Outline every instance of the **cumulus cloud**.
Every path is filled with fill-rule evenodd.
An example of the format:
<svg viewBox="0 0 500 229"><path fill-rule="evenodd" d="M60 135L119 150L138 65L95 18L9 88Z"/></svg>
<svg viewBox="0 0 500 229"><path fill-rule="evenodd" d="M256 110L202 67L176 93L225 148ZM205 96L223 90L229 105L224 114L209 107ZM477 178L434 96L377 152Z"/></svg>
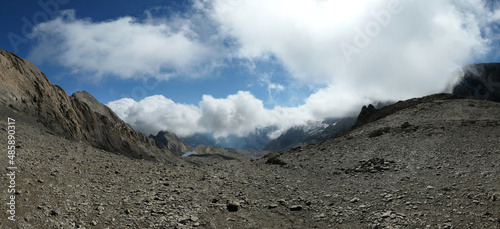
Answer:
<svg viewBox="0 0 500 229"><path fill-rule="evenodd" d="M83 73L94 75L98 79L110 75L122 78L137 78L145 76L151 76L160 79L167 79L174 76L178 73L193 73L190 68L199 67L201 63L206 64L209 59L217 55L198 37L198 33L192 30L191 21L179 19L163 20L156 18L149 18L142 21L129 16L102 22L94 22L90 19L77 19L74 10L61 11L60 16L53 20L37 25L30 36L36 41L36 45L30 54L30 59L39 62L50 60L70 69L75 73Z"/></svg>
<svg viewBox="0 0 500 229"><path fill-rule="evenodd" d="M135 128L149 134L155 134L162 130L167 130L172 131L182 136L205 131L201 129L197 123L202 114L199 108L193 105L178 104L167 98L161 95L154 95L137 102L132 99L126 98L111 102L107 104L118 116Z"/></svg>
<svg viewBox="0 0 500 229"><path fill-rule="evenodd" d="M345 1L318 1L302 0L296 1L276 0L272 1L260 0L249 1L237 0L216 0L206 9L213 19L220 23L222 33L237 40L240 45L237 53L241 58L258 59L271 55L280 60L296 79L334 85L342 84L366 96L377 96L385 98L407 98L439 91L445 88L450 79L444 77L452 70L470 62L476 57L484 55L488 50L489 38L482 36L499 12L488 7L485 1L475 0L411 1L385 0L365 1L361 0Z"/></svg>
<svg viewBox="0 0 500 229"><path fill-rule="evenodd" d="M264 108L263 102L253 96L250 92L244 91L240 91L225 98L215 98L209 95L205 95L202 100L197 106L175 103L171 100L160 95L148 97L140 101L136 101L126 98L111 102L107 104L121 118L139 130L151 134L155 134L161 130L169 130L181 136L188 136L197 133L214 133L215 138L222 137L226 137L230 135L245 136L259 128L272 126L277 128L276 132L272 134L279 136L279 133L295 125L303 125L310 121L312 117L305 107L289 108L277 107L273 109L268 109Z"/></svg>

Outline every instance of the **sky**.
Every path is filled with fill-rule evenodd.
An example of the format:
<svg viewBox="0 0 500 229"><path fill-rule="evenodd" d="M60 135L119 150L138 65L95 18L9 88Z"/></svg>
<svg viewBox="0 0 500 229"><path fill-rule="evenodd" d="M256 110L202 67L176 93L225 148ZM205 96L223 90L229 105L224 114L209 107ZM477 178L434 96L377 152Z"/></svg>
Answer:
<svg viewBox="0 0 500 229"><path fill-rule="evenodd" d="M260 128L273 127L277 129L268 136L275 139L286 129L326 118L357 115L363 105L379 101L394 101L446 91L459 79L459 75L450 73L464 65L480 62L500 62L499 42L500 4L495 1L475 0L197 0L174 1L154 0L134 1L21 0L0 2L0 48L11 51L32 62L44 72L50 81L62 87L70 95L77 91L86 90L136 129L152 135L163 129L185 137L197 133L213 133L215 137L244 136Z"/></svg>

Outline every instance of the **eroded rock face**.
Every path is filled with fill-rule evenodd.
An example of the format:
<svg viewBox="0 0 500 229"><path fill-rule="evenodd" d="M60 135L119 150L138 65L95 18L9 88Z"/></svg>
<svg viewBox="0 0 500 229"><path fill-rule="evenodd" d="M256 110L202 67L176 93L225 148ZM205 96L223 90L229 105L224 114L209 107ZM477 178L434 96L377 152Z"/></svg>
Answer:
<svg viewBox="0 0 500 229"><path fill-rule="evenodd" d="M44 74L31 63L10 52L0 49L0 92L0 104L26 115L36 118L38 122L43 124L55 133L69 139L86 141L95 147L134 158L171 163L177 163L181 161L167 150L161 150L156 147L153 140L149 138L144 134L136 131L130 126L124 122L110 109L99 102L87 92L76 92L71 97L60 87L51 83Z"/></svg>

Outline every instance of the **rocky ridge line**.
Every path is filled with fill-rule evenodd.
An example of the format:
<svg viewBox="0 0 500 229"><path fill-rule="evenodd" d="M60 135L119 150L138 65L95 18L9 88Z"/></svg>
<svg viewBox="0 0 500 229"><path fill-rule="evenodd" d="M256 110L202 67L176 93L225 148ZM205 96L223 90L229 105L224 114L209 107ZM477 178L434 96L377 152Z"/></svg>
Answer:
<svg viewBox="0 0 500 229"><path fill-rule="evenodd" d="M161 150L156 147L154 142L144 134L134 130L131 126L124 122L110 109L99 102L87 92L77 92L70 96L60 87L51 83L43 73L28 61L21 58L13 53L0 49L0 81L1 79L0 91L7 92L0 95L0 103L18 112L35 118L56 134L71 139L85 141L95 147L134 158L169 163L183 163L180 159L167 150Z"/></svg>

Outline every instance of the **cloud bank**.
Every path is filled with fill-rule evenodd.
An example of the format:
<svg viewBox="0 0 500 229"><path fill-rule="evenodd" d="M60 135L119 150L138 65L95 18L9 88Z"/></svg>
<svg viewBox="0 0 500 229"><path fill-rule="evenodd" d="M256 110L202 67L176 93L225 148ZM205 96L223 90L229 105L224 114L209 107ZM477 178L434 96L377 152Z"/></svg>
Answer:
<svg viewBox="0 0 500 229"><path fill-rule="evenodd" d="M221 33L238 41L240 45L237 53L240 58L259 59L273 54L291 72L291 76L299 80L326 83L331 85L343 83L362 93L387 97L411 97L441 90L448 81L446 77L448 72L488 52L489 35L483 36L491 22L491 15L496 15L499 11L491 11L483 1L474 0L444 1L406 1L392 0L366 1L362 0L344 1L288 1L284 0L266 1L236 1L230 1L231 10L227 10L227 1L215 1L209 14L220 23Z"/></svg>
<svg viewBox="0 0 500 229"><path fill-rule="evenodd" d="M245 136L259 128L271 126L276 127L277 131L273 132L270 136L272 138L278 137L284 130L296 125L304 125L309 121L314 119L314 115L308 107L304 106L293 108L276 107L273 109L268 109L264 108L263 102L255 97L248 91L240 91L236 94L230 95L225 98L215 98L209 95L205 95L202 100L197 106L182 104L178 104L163 96L159 95L148 97L138 102L128 98L108 103L107 105L116 112L116 114L126 121L140 130L147 133L156 133L161 130L169 130L181 136L187 136L197 133L214 133L214 138L225 137L230 135Z"/></svg>
<svg viewBox="0 0 500 229"><path fill-rule="evenodd" d="M142 20L127 16L113 20L101 22L94 22L90 19L77 19L74 10L61 11L60 16L55 19L36 26L30 37L38 42L30 54L30 59L37 63L52 60L64 67L72 69L73 73L82 73L93 76L94 80L98 80L106 76L113 76L125 79L129 78L152 77L165 80L182 73L196 74L190 70L202 64L207 64L210 58L218 55L213 49L198 37L198 33L192 30L190 21L175 18L169 21L161 19L149 18Z"/></svg>
<svg viewBox="0 0 500 229"><path fill-rule="evenodd" d="M282 130L291 126L304 124L311 120L356 113L363 104L378 100L399 100L443 91L457 78L448 74L455 69L482 58L490 52L490 43L499 41L495 31L500 20L499 4L478 0L407 1L391 0L354 0L350 1L328 0L319 1L313 0L194 0L191 11L183 18L174 21L155 19L143 21L128 17L105 22L93 22L89 19L76 19L73 12L69 11L57 19L37 26L33 36L38 38L39 44L31 54L41 59L53 56L62 65L80 71L91 71L100 76L111 74L124 78L143 76L169 79L168 72L187 71L204 68L231 58L253 61L275 60L290 73L288 77L305 85L324 85L296 107L284 107L264 108L261 101L245 90L221 99L206 94L197 105L179 104L162 96L152 96L140 101L122 99L108 104L122 118L140 130L151 133L161 130L168 130L184 135L200 132L214 132L216 136L245 135L260 127L275 126ZM269 90L290 91L288 86L266 81ZM201 18L214 32L208 32L201 26L194 26ZM258 75L267 74L256 69Z"/></svg>

